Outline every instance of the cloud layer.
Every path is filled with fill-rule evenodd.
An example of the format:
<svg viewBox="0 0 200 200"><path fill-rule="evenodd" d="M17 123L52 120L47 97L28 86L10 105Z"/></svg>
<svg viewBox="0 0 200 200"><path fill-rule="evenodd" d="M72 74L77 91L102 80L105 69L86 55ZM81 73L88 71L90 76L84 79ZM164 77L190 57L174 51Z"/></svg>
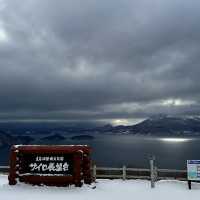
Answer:
<svg viewBox="0 0 200 200"><path fill-rule="evenodd" d="M106 1L78 0L59 1L49 0L0 0L0 119L7 119L88 119L92 120L99 119L144 118L152 114L165 113L175 115L200 115L200 84L199 80L200 68L199 64L200 48L200 28L199 24L200 12L200 2L193 0L189 1L183 0L133 0Z"/></svg>

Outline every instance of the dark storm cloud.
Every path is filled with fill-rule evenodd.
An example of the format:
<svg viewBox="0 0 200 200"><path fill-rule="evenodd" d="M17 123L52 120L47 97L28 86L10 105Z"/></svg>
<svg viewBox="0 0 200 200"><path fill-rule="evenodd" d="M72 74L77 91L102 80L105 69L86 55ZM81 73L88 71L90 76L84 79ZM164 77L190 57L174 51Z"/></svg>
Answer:
<svg viewBox="0 0 200 200"><path fill-rule="evenodd" d="M102 119L125 118L144 118L153 114L166 113L176 115L199 115L200 86L199 81L200 69L199 65L200 47L200 27L198 23L200 16L200 2L196 1L173 0L167 1L161 0L151 1L147 0L133 1L129 0L113 1L95 1L89 0L83 1L79 0L75 1L28 0L24 1L14 0L0 0L0 119Z"/></svg>

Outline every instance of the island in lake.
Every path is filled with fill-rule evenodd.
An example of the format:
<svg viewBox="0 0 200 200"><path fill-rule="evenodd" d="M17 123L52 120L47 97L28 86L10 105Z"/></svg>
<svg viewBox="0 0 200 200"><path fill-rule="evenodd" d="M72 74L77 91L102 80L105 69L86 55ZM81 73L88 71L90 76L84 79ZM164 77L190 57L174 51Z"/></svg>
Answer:
<svg viewBox="0 0 200 200"><path fill-rule="evenodd" d="M94 138L94 136L88 135L79 135L75 136L73 136L72 135L71 140L93 140Z"/></svg>

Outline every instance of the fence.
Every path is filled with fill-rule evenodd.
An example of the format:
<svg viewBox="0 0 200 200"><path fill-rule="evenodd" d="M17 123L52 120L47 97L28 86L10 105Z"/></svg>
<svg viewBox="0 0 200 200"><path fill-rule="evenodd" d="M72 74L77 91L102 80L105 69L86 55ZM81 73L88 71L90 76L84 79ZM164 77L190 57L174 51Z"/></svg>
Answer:
<svg viewBox="0 0 200 200"><path fill-rule="evenodd" d="M93 179L99 178L106 179L104 178L115 179L124 179L122 180L129 179L143 179L152 180L152 178L155 182L157 180L168 179L187 180L187 172L186 170L166 169L160 169L155 167L154 166L153 171L151 169L137 168L127 168L126 166L120 167L122 168L104 167L98 167L95 165L92 166L91 171L93 175ZM0 166L0 173L4 173L7 174L9 170L9 167L7 166ZM153 173L153 177L152 175Z"/></svg>
<svg viewBox="0 0 200 200"><path fill-rule="evenodd" d="M126 166L124 166L121 168L117 168L101 167L97 167L94 165L92 169L94 179L99 178L107 178L114 179L119 178L124 180L127 179L146 179L150 180L153 178L155 180L168 179L187 180L187 171L185 170L165 169L161 169L155 168L153 172L149 169L135 168L126 168ZM151 175L152 173L154 174L153 177Z"/></svg>
<svg viewBox="0 0 200 200"><path fill-rule="evenodd" d="M0 166L0 173L6 173L7 174L9 170L9 166Z"/></svg>

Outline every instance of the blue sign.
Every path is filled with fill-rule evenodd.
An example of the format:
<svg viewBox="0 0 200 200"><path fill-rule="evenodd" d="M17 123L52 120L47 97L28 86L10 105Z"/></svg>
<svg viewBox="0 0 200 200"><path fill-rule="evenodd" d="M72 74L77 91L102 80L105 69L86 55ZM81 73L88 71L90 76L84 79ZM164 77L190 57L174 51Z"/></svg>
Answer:
<svg viewBox="0 0 200 200"><path fill-rule="evenodd" d="M200 180L200 160L187 160L187 172L188 180Z"/></svg>

